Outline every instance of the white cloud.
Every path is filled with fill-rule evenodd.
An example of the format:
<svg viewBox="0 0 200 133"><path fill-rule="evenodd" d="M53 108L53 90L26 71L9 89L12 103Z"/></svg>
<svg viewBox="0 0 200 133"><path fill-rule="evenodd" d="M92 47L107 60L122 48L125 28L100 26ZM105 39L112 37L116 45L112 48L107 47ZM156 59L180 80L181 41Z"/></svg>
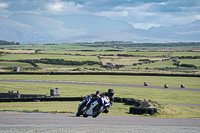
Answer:
<svg viewBox="0 0 200 133"><path fill-rule="evenodd" d="M104 11L100 12L94 13L94 15L104 16L112 18L119 17L127 17L128 15L128 11Z"/></svg>
<svg viewBox="0 0 200 133"><path fill-rule="evenodd" d="M0 15L4 17L7 17L7 13L8 15L9 13L8 9L9 5L8 3L0 3Z"/></svg>
<svg viewBox="0 0 200 133"><path fill-rule="evenodd" d="M195 18L199 20L200 20L200 15L195 15Z"/></svg>
<svg viewBox="0 0 200 133"><path fill-rule="evenodd" d="M0 3L0 9L8 8L9 4L7 3Z"/></svg>
<svg viewBox="0 0 200 133"><path fill-rule="evenodd" d="M76 2L68 2L57 1L53 2L47 3L46 8L46 13L53 14L69 14L80 13L84 12L82 10L83 5L77 4L74 3Z"/></svg>
<svg viewBox="0 0 200 133"><path fill-rule="evenodd" d="M147 3L145 4L139 5L134 7L126 6L118 6L114 7L111 11L104 11L96 13L96 15L106 16L111 18L113 19L124 20L128 22L134 26L136 28L148 29L149 28L153 26L157 27L161 25L156 23L154 24L151 19L156 19L154 18L159 17L159 14L157 12L151 11L158 3ZM165 3L159 3L162 5L167 4ZM147 21L151 20L150 21L150 22Z"/></svg>
<svg viewBox="0 0 200 133"><path fill-rule="evenodd" d="M178 9L179 7L175 7L178 5L171 5L175 3L170 3L170 1L166 2L164 2L158 3L154 2L148 3L144 3L137 5L134 6L120 5L113 8L109 11L104 11L96 13L98 15L105 16L109 17L113 19L124 20L132 24L135 28L139 28L146 29L153 27L165 26L169 26L173 25L190 23L198 19L200 19L199 10L200 5L191 6L185 7L181 7L179 8L183 10Z"/></svg>
<svg viewBox="0 0 200 133"><path fill-rule="evenodd" d="M56 3L51 3L47 5L47 9L51 11L59 12L63 10L64 5L63 4L59 2L54 2Z"/></svg>
<svg viewBox="0 0 200 133"><path fill-rule="evenodd" d="M167 2L160 2L162 3L157 3L157 5L167 5L169 3Z"/></svg>
<svg viewBox="0 0 200 133"><path fill-rule="evenodd" d="M103 15L116 19L121 18L119 17L129 20L132 18L137 19L139 18L139 20L142 18L143 18L151 16L157 16L157 13L153 11L150 10L153 10L154 6L158 4L156 3L148 3L146 4L145 4L133 7L125 6L118 6L114 7L111 11L104 11L96 13L96 14ZM138 21L138 20L134 20L137 21ZM125 18L126 17L128 18Z"/></svg>
<svg viewBox="0 0 200 133"><path fill-rule="evenodd" d="M157 27L161 25L164 26L168 26L178 24L184 24L189 23L198 19L200 19L200 2L193 0L187 1L189 0L167 0L164 2L149 2L146 0L134 1L128 0L124 1L100 0L94 0L96 1L90 0L30 0L0 0L0 15L18 13L29 13L53 15L57 15L80 14L90 14L104 16L108 17L112 19L120 20L124 20L134 25L134 27L147 29L149 27L153 26Z"/></svg>

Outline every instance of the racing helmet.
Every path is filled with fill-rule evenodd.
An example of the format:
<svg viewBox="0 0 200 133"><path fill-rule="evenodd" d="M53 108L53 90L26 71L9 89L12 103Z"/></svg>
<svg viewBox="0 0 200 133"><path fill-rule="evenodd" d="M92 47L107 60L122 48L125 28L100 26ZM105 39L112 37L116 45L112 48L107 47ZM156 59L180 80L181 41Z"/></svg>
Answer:
<svg viewBox="0 0 200 133"><path fill-rule="evenodd" d="M96 91L96 96L99 97L100 97L101 93L100 91Z"/></svg>
<svg viewBox="0 0 200 133"><path fill-rule="evenodd" d="M112 89L108 89L108 94L111 98L114 94L114 90Z"/></svg>

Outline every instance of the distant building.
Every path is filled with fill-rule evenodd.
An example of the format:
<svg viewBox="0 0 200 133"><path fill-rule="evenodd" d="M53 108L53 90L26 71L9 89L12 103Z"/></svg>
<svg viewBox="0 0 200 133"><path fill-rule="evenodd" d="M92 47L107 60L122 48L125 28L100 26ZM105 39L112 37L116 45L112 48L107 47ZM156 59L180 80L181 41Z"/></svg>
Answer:
<svg viewBox="0 0 200 133"><path fill-rule="evenodd" d="M14 67L13 70L13 72L20 72L20 67Z"/></svg>
<svg viewBox="0 0 200 133"><path fill-rule="evenodd" d="M60 89L56 88L54 89L50 89L50 96L53 97L60 97Z"/></svg>

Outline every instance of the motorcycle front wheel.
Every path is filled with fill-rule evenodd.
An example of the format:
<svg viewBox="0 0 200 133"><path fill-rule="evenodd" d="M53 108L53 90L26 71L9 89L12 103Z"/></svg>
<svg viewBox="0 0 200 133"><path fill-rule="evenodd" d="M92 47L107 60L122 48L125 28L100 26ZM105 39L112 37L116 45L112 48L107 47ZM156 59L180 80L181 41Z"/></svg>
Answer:
<svg viewBox="0 0 200 133"><path fill-rule="evenodd" d="M84 104L82 105L81 105L80 109L79 107L77 114L76 112L76 116L78 116L83 115L83 114L86 109L86 105Z"/></svg>
<svg viewBox="0 0 200 133"><path fill-rule="evenodd" d="M102 113L104 108L102 107L104 106L99 106L101 107L96 107L93 112L93 116L91 117L95 118L101 113Z"/></svg>

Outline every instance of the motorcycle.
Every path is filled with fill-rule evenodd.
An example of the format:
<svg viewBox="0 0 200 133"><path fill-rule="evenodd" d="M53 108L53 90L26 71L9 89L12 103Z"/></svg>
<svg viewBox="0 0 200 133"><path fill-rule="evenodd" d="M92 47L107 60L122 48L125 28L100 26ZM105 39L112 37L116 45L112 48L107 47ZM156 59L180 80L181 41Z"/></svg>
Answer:
<svg viewBox="0 0 200 133"><path fill-rule="evenodd" d="M105 96L103 97L101 97L97 100L92 103L91 104L88 110L85 110L84 114L83 112L83 117L86 118L89 116L93 116L91 117L95 118L106 109L106 108L112 106L110 105L110 101L109 97Z"/></svg>
<svg viewBox="0 0 200 133"><path fill-rule="evenodd" d="M185 88L185 86L181 86L181 88Z"/></svg>
<svg viewBox="0 0 200 133"><path fill-rule="evenodd" d="M168 88L168 84L167 86L165 83L164 88Z"/></svg>
<svg viewBox="0 0 200 133"><path fill-rule="evenodd" d="M145 82L144 81L144 86L148 86L149 85Z"/></svg>
<svg viewBox="0 0 200 133"><path fill-rule="evenodd" d="M81 104L79 104L77 114L76 112L76 116L78 116L83 115L83 114L86 109L86 105L88 104L92 97L91 96L89 97L84 100L83 100Z"/></svg>

